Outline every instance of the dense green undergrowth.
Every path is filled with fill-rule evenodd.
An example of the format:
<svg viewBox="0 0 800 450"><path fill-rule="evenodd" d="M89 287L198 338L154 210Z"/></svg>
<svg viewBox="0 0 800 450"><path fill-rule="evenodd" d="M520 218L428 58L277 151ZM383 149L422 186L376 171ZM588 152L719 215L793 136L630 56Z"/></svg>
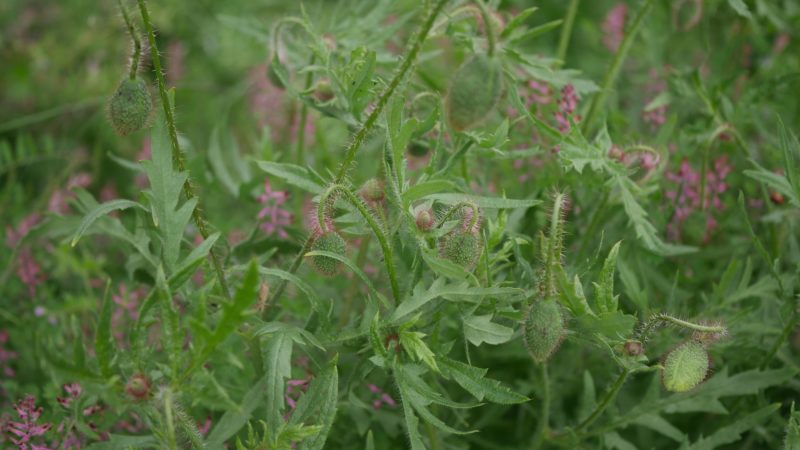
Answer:
<svg viewBox="0 0 800 450"><path fill-rule="evenodd" d="M133 0L98 5L76 0L39 6L15 0L0 10L3 97L0 101L0 210L7 239L0 274L0 442L4 448L35 449L523 449L800 449L798 301L800 297L800 101L800 2L731 0L593 2L574 0L531 7L526 2L481 0L262 2L149 2Z"/></svg>

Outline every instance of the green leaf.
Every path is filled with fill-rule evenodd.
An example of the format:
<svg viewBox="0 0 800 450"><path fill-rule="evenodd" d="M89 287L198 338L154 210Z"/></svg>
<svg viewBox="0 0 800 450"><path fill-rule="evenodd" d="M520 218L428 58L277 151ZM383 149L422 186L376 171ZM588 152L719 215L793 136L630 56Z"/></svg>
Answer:
<svg viewBox="0 0 800 450"><path fill-rule="evenodd" d="M781 404L777 403L767 406L740 418L730 424L719 429L709 436L705 438L701 438L696 442L690 446L690 450L711 450L723 445L738 442L741 438L743 433L752 429L764 421L780 408Z"/></svg>
<svg viewBox="0 0 800 450"><path fill-rule="evenodd" d="M134 448L153 448L157 443L156 439L151 435L139 436L131 436L110 434L107 441L93 443L87 447L87 450L116 450Z"/></svg>
<svg viewBox="0 0 800 450"><path fill-rule="evenodd" d="M409 439L411 450L426 450L426 447L423 441L418 428L419 421L414 413L413 408L406 396L404 390L400 389L399 392L401 399L401 405L402 407L406 425L406 429Z"/></svg>
<svg viewBox="0 0 800 450"><path fill-rule="evenodd" d="M403 192L402 196L404 208L406 208L418 199L434 194L449 190L451 191L457 188L453 182L446 180L437 179L433 180L427 180L410 187Z"/></svg>
<svg viewBox="0 0 800 450"><path fill-rule="evenodd" d="M449 285L441 278L434 281L430 288L425 290L421 284L416 286L411 297L402 302L391 315L388 320L389 324L396 324L401 322L406 317L424 306L430 301L440 296L452 301L466 301L472 303L479 303L481 299L486 296L503 297L522 294L522 290L518 288L492 287L485 288L471 286L465 283Z"/></svg>
<svg viewBox="0 0 800 450"><path fill-rule="evenodd" d="M514 16L503 29L500 35L501 39L503 39L507 37L520 26L523 25L525 20L539 8L537 7L531 7L522 11Z"/></svg>
<svg viewBox="0 0 800 450"><path fill-rule="evenodd" d="M742 0L728 0L728 5L732 8L741 16L752 20L753 18L746 3Z"/></svg>
<svg viewBox="0 0 800 450"><path fill-rule="evenodd" d="M263 402L265 391L267 389L269 373L265 373L265 375L243 396L241 404L238 409L228 409L219 420L211 431L206 440L208 449L222 448L225 442L237 433L249 420L253 411Z"/></svg>
<svg viewBox="0 0 800 450"><path fill-rule="evenodd" d="M600 312L613 312L617 310L618 304L618 296L614 296L614 277L617 258L621 242L617 242L610 251L605 261L599 277L600 282L594 284L595 288L596 303Z"/></svg>
<svg viewBox="0 0 800 450"><path fill-rule="evenodd" d="M786 430L783 450L800 450L800 411L795 411L795 403L792 402L789 419Z"/></svg>
<svg viewBox="0 0 800 450"><path fill-rule="evenodd" d="M115 210L124 210L130 208L138 208L143 210L147 210L143 205L129 200L121 199L117 199L98 205L86 214L72 236L69 244L74 247L83 235L95 221Z"/></svg>
<svg viewBox="0 0 800 450"><path fill-rule="evenodd" d="M526 45L533 39L539 36L557 28L562 24L563 20L559 19L557 20L551 21L533 28L523 33L519 33L510 38L509 42Z"/></svg>
<svg viewBox="0 0 800 450"><path fill-rule="evenodd" d="M323 189L324 182L318 179L306 168L292 164L266 161L257 161L258 167L269 174L284 180L287 183L300 188L308 192L316 194L320 193Z"/></svg>
<svg viewBox="0 0 800 450"><path fill-rule="evenodd" d="M291 377L291 361L293 346L293 341L290 335L286 333L274 333L267 341L264 350L264 367L267 374L266 399L267 423L270 430L277 430L283 422L283 416L285 405L284 397L285 391L285 380Z"/></svg>
<svg viewBox="0 0 800 450"><path fill-rule="evenodd" d="M320 301L318 296L312 286L300 278L293 274L280 269L262 267L258 267L259 272L265 275L278 277L291 283L298 287L309 299L315 308L319 308Z"/></svg>
<svg viewBox="0 0 800 450"><path fill-rule="evenodd" d="M397 366L394 371L398 389L401 395L404 408L406 408L410 405L421 418L438 429L447 433L463 435L477 432L477 430L471 431L462 431L451 427L430 412L427 406L434 401L414 390L414 387L408 384L407 378L402 375L402 370Z"/></svg>
<svg viewBox="0 0 800 450"><path fill-rule="evenodd" d="M438 372L439 370L436 361L435 355L425 343L422 339L425 335L424 333L405 330L401 330L399 333L399 341L402 348L414 359L422 362L432 369L434 371Z"/></svg>
<svg viewBox="0 0 800 450"><path fill-rule="evenodd" d="M176 290L183 286L186 281L188 281L205 259L220 236L220 232L216 232L204 240L201 244L196 247L175 267L174 271L170 277L168 283L171 289Z"/></svg>
<svg viewBox="0 0 800 450"><path fill-rule="evenodd" d="M100 374L106 378L110 378L112 374L111 369L111 365L114 348L114 342L111 335L111 314L112 310L110 288L110 279L107 283L100 312L95 335L95 353L97 358Z"/></svg>
<svg viewBox="0 0 800 450"><path fill-rule="evenodd" d="M500 404L516 404L525 402L529 400L528 398L516 393L504 386L498 381L485 377L488 369L479 368L445 357L437 357L442 375L447 378L452 379L464 389L480 401L485 398L490 401Z"/></svg>
<svg viewBox="0 0 800 450"><path fill-rule="evenodd" d="M766 169L753 160L750 160L757 170L746 170L742 172L749 177L765 185L769 188L778 192L788 199L795 207L800 207L800 194L797 193L786 176L780 175Z"/></svg>
<svg viewBox="0 0 800 450"><path fill-rule="evenodd" d="M355 263L344 255L337 254L332 252L324 251L312 251L305 254L304 257L323 256L332 258L341 262L365 284L370 292L383 303L386 307L390 307L390 304L384 295L377 291L371 280L367 276Z"/></svg>
<svg viewBox="0 0 800 450"><path fill-rule="evenodd" d="M334 357L320 373L311 382L306 393L301 396L289 421L290 425L313 423L321 426L320 432L303 441L298 448L302 450L322 450L336 415L338 395L338 382L337 357Z"/></svg>
<svg viewBox="0 0 800 450"><path fill-rule="evenodd" d="M464 194L445 193L441 194L429 194L423 198L436 200L449 205L454 205L463 202L471 202L477 204L479 207L489 209L503 209L526 208L536 206L542 203L540 200L532 199L511 199L495 197L488 197Z"/></svg>
<svg viewBox="0 0 800 450"><path fill-rule="evenodd" d="M464 332L465 336L473 345L478 346L485 342L491 345L497 345L503 343L508 342L514 334L514 330L508 327L491 322L493 315L492 313L484 315L477 315L468 317L464 319Z"/></svg>

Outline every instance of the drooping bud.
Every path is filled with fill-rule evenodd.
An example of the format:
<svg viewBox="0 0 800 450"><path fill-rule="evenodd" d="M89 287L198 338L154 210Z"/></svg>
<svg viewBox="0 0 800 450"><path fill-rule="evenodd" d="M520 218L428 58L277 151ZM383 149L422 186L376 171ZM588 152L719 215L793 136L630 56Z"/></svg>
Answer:
<svg viewBox="0 0 800 450"><path fill-rule="evenodd" d="M435 222L433 211L429 208L419 210L416 214L415 221L417 228L421 231L426 232L432 229Z"/></svg>
<svg viewBox="0 0 800 450"><path fill-rule="evenodd" d="M463 267L467 270L471 270L476 264L482 253L482 243L477 232L467 230L457 229L450 232L441 238L439 249L440 256L445 259L449 260Z"/></svg>
<svg viewBox="0 0 800 450"><path fill-rule="evenodd" d="M110 121L118 134L124 136L143 128L147 122L150 116L152 106L150 94L144 80L140 78L124 80L119 86L109 102L108 112Z"/></svg>
<svg viewBox="0 0 800 450"><path fill-rule="evenodd" d="M128 381L125 387L126 393L135 400L142 400L147 399L150 395L150 384L147 378L144 374L139 373L133 375Z"/></svg>
<svg viewBox="0 0 800 450"><path fill-rule="evenodd" d="M698 385L706 378L709 368L709 355L704 345L693 340L689 340L679 345L667 354L662 364L663 366L662 381L665 388L670 391L675 392L684 392L690 390Z"/></svg>
<svg viewBox="0 0 800 450"><path fill-rule="evenodd" d="M311 246L311 251L325 251L344 256L346 253L346 243L342 237L335 231L330 230L320 233L314 240ZM332 276L337 274L341 269L342 263L336 259L326 256L313 256L309 258L309 264L319 273L326 276Z"/></svg>
<svg viewBox="0 0 800 450"><path fill-rule="evenodd" d="M629 356L635 357L641 355L643 352L643 346L641 342L636 340L629 340L624 343L623 348L624 353Z"/></svg>
<svg viewBox="0 0 800 450"><path fill-rule="evenodd" d="M385 186L383 182L376 178L371 178L365 182L360 189L359 193L364 200L369 203L379 203L383 201L385 197Z"/></svg>
<svg viewBox="0 0 800 450"><path fill-rule="evenodd" d="M285 89L286 85L279 74L279 71L285 73L285 70L276 53L272 58L267 69L267 77L272 85L279 89Z"/></svg>
<svg viewBox="0 0 800 450"><path fill-rule="evenodd" d="M484 54L476 54L459 68L454 77L447 96L446 103L447 120L450 126L457 131L463 131L481 122L491 113L501 96L502 84L502 68L497 60Z"/></svg>
<svg viewBox="0 0 800 450"><path fill-rule="evenodd" d="M526 313L523 332L525 345L530 355L535 362L542 363L548 360L556 351L565 337L566 329L560 305L554 298L537 298L531 304Z"/></svg>

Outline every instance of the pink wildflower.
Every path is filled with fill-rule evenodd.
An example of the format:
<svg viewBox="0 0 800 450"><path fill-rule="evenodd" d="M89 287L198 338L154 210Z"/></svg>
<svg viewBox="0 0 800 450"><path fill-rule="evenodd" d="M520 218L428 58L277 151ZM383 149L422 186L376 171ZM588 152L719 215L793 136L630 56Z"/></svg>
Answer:
<svg viewBox="0 0 800 450"><path fill-rule="evenodd" d="M289 237L284 227L291 225L292 221L292 213L282 208L288 197L287 191L273 191L268 178L264 181L264 193L258 197L258 201L264 206L258 214L258 219L263 221L261 224L261 228L268 236L277 233L279 237L285 239Z"/></svg>
<svg viewBox="0 0 800 450"><path fill-rule="evenodd" d="M667 105L661 105L654 108L642 110L642 115L644 122L649 124L654 130L662 126L666 121ZM652 101L659 95L667 89L667 84L661 77L657 69L651 69L650 74L650 80L645 89L648 95L649 100L645 103L648 104Z"/></svg>
<svg viewBox="0 0 800 450"><path fill-rule="evenodd" d="M569 118L574 114L578 101L578 97L573 85L568 83L561 91L561 97L558 103L558 111L555 112L554 116L558 125L558 129L565 134L569 132L571 126ZM572 120L576 123L580 121L580 116L574 116Z"/></svg>
<svg viewBox="0 0 800 450"><path fill-rule="evenodd" d="M10 378L15 376L15 372L9 363L18 357L17 353L6 348L9 338L8 332L5 330L0 330L0 366L2 366L3 374L5 377Z"/></svg>
<svg viewBox="0 0 800 450"><path fill-rule="evenodd" d="M618 3L608 12L602 25L602 29L604 34L603 39L603 44L611 51L616 53L624 37L625 23L628 11L627 5L623 3Z"/></svg>
<svg viewBox="0 0 800 450"><path fill-rule="evenodd" d="M14 436L9 439L17 446L19 450L49 450L47 447L35 444L31 441L36 437L44 435L52 426L50 423L36 424L42 413L42 407L35 407L35 397L28 395L14 407L19 418L19 422L10 421L8 425L8 433Z"/></svg>
<svg viewBox="0 0 800 450"><path fill-rule="evenodd" d="M367 388L376 396L372 403L373 408L376 410L380 409L384 405L394 408L393 407L397 407L397 402L389 395L377 386L371 383L367 384Z"/></svg>
<svg viewBox="0 0 800 450"><path fill-rule="evenodd" d="M666 191L666 197L674 204L674 213L668 228L668 233L672 239L677 240L680 236L680 232L685 221L696 211L704 211L706 222L706 228L704 240L708 240L711 234L718 226L716 221L712 216L713 211L722 211L724 207L721 196L727 190L728 186L724 179L733 171L727 160L727 155L723 156L715 160L710 170L706 172L705 183L705 189L701 199L701 174L693 169L687 160L683 161L679 169L675 172L668 172L664 175L667 180L677 184L678 189Z"/></svg>
<svg viewBox="0 0 800 450"><path fill-rule="evenodd" d="M64 384L63 388L67 394L65 397L58 397L56 398L59 404L65 408L69 408L74 400L80 396L82 392L82 387L77 383L72 383L70 384Z"/></svg>

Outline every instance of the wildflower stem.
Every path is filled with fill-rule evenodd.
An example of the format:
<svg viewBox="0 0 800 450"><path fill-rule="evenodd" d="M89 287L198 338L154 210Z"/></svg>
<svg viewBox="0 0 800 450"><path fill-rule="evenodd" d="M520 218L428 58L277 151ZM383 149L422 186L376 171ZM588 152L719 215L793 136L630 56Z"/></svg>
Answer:
<svg viewBox="0 0 800 450"><path fill-rule="evenodd" d="M652 316L642 327L635 337L638 340L643 343L647 341L651 333L664 324L673 324L688 329L705 333L725 333L726 327L719 325L706 325L698 324L683 320L666 314L660 313Z"/></svg>
<svg viewBox="0 0 800 450"><path fill-rule="evenodd" d="M538 450L541 446L544 440L546 431L547 431L549 422L550 392L548 366L546 362L543 363L539 364L541 377L542 389L541 410L540 415L532 445L532 450Z"/></svg>
<svg viewBox="0 0 800 450"><path fill-rule="evenodd" d="M578 0L571 0L568 8L563 27L562 27L558 45L557 56L558 62L556 63L560 68L565 62L568 49L571 38L574 22L580 1Z"/></svg>
<svg viewBox="0 0 800 450"><path fill-rule="evenodd" d="M308 107L306 103L302 103L301 107L300 116L297 133L296 144L297 163L302 167L305 163L305 131L308 115ZM313 74L310 70L306 75L304 87L305 91L309 89L313 80ZM308 64L313 64L316 58L312 55Z"/></svg>
<svg viewBox="0 0 800 450"><path fill-rule="evenodd" d="M575 428L575 431L579 432L585 429L595 421L601 415L611 402L612 402L627 379L628 375L630 374L629 370L624 369L610 389L606 394L600 403L590 415Z"/></svg>
<svg viewBox="0 0 800 450"><path fill-rule="evenodd" d="M608 94L611 89L624 62L635 38L643 24L643 20L651 8L654 2L653 0L647 0L639 10L633 21L631 26L627 31L621 44L609 68L604 77L600 91L593 99L582 125L582 130L584 134L588 131L595 114L599 110L603 107Z"/></svg>
<svg viewBox="0 0 800 450"><path fill-rule="evenodd" d="M448 0L438 0L416 35L406 56L387 87L380 96L368 118L357 132L346 150L345 158L341 164L335 180L336 185L341 183L345 178L358 150L368 134L374 126L388 101L414 62L421 47L426 39L435 19L441 11Z"/></svg>
<svg viewBox="0 0 800 450"><path fill-rule="evenodd" d="M485 32L487 40L488 47L487 52L490 57L494 54L496 40L494 26L490 15L483 0L473 0L480 12L481 18L484 24Z"/></svg>
<svg viewBox="0 0 800 450"><path fill-rule="evenodd" d="M400 301L399 288L393 257L393 252L385 233L374 217L367 209L363 202L347 188L341 185L333 184L322 195L320 199L320 205L323 209L332 203L329 199L333 195L340 192L359 212L366 221L378 240L381 247L386 267L390 282L393 297L396 303Z"/></svg>
<svg viewBox="0 0 800 450"><path fill-rule="evenodd" d="M135 79L139 66L141 51L141 43L139 37L127 11L121 0L118 0L118 4L122 15L134 45L133 56L132 54L129 76L131 80Z"/></svg>
<svg viewBox="0 0 800 450"><path fill-rule="evenodd" d="M179 145L173 112L167 93L165 78L162 70L159 53L145 0L137 0L150 47L151 57L157 80L159 93L167 122L172 150L173 160L180 172L186 172L185 157ZM208 253L215 271L223 294L229 301L232 297L225 278L221 263L213 247ZM208 238L209 234L206 224L206 220L201 211L199 197L198 202L192 213L192 218L199 232L204 239ZM188 176L183 186L185 196L189 199L197 198Z"/></svg>

